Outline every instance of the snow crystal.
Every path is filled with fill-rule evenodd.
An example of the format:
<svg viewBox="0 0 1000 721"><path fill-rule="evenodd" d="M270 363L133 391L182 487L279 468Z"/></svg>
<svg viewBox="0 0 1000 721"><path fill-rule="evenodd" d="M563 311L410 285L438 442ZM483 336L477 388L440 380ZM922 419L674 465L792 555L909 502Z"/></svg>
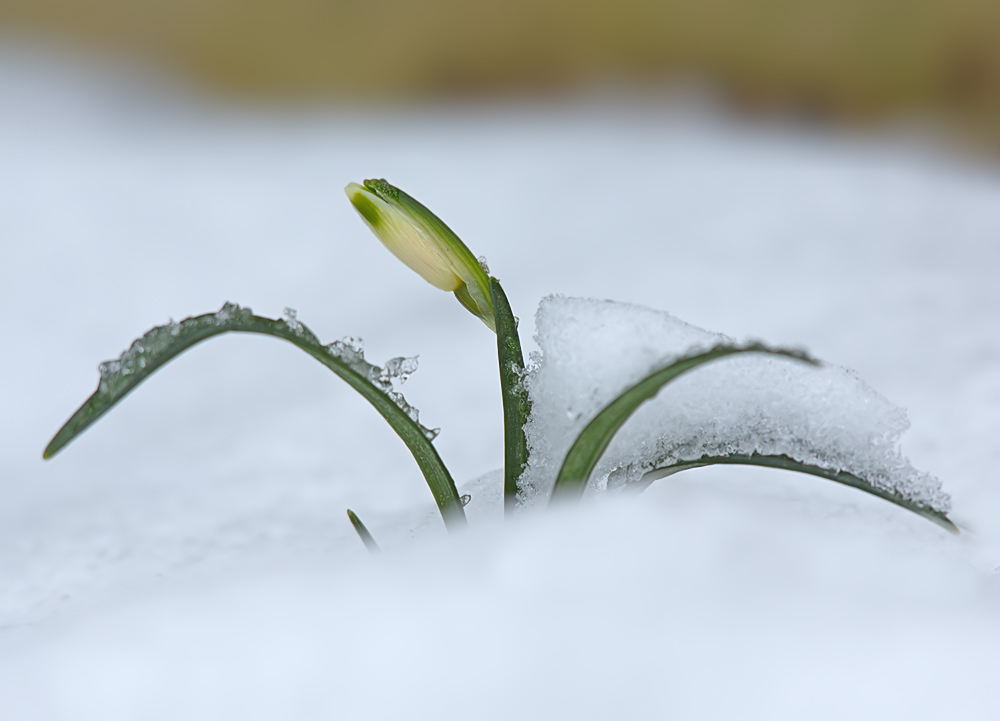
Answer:
<svg viewBox="0 0 1000 721"><path fill-rule="evenodd" d="M867 386L851 370L829 365L817 368L786 359L759 355L745 355L712 362L678 378L638 410L617 434L590 478L589 491L618 489L641 481L643 475L655 468L708 455L747 454L782 455L838 472L844 470L914 502L946 513L951 503L938 480L913 468L900 452L897 442L908 424L905 412ZM536 318L538 346L525 382L533 406L526 428L530 457L522 482L526 490L522 501L531 504L547 499L563 459L576 436L603 407L633 383L680 356L733 340L689 325L664 312L625 303L551 296L542 300Z"/></svg>
<svg viewBox="0 0 1000 721"><path fill-rule="evenodd" d="M283 322L288 326L291 331L297 335L301 335L303 331L303 325L297 318L297 311L291 308L286 307L283 312Z"/></svg>
<svg viewBox="0 0 1000 721"><path fill-rule="evenodd" d="M401 385L418 369L418 357L396 357L387 361L384 367L375 366L367 362L364 357L364 344L361 338L348 336L325 346L327 352L341 360L353 370L384 392L404 413L419 426L423 434L428 440L433 441L439 433L441 429L429 429L419 424L419 410L407 403L403 395L394 389L394 382L398 379Z"/></svg>
<svg viewBox="0 0 1000 721"><path fill-rule="evenodd" d="M419 423L419 411L415 408L407 403L401 393L390 390L386 393L392 401L415 423Z"/></svg>
<svg viewBox="0 0 1000 721"><path fill-rule="evenodd" d="M325 347L330 354L349 363L364 362L364 350L362 338L346 337L340 340L332 342Z"/></svg>
<svg viewBox="0 0 1000 721"><path fill-rule="evenodd" d="M418 357L414 356L412 357L397 357L387 361L382 371L382 377L386 379L398 378L401 385L418 369Z"/></svg>
<svg viewBox="0 0 1000 721"><path fill-rule="evenodd" d="M213 315L216 325L225 325L233 321L241 322L249 320L252 315L252 309L249 307L242 307L238 304L226 302L219 311Z"/></svg>
<svg viewBox="0 0 1000 721"><path fill-rule="evenodd" d="M208 327L214 328L246 321L252 314L251 310L232 303L226 303L217 313L195 318L189 318L179 323L171 318L166 325L154 327L137 339L117 359L101 362L98 367L100 377L97 394L103 400L110 400L130 389L135 374L164 361L164 352L174 343L183 341L182 335L200 334Z"/></svg>

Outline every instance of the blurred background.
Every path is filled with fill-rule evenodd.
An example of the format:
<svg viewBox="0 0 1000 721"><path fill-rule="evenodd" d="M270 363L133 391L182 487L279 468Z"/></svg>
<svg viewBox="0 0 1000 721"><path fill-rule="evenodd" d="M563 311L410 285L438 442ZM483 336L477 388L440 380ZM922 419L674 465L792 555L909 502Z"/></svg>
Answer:
<svg viewBox="0 0 1000 721"><path fill-rule="evenodd" d="M0 27L11 37L53 39L164 65L216 93L270 99L430 99L459 96L563 94L600 87L638 86L646 93L677 84L708 84L737 109L756 112L782 112L806 119L869 122L904 117L947 127L977 143L1000 148L1000 4L993 0L639 0L511 0L489 2L380 0L1 0Z"/></svg>

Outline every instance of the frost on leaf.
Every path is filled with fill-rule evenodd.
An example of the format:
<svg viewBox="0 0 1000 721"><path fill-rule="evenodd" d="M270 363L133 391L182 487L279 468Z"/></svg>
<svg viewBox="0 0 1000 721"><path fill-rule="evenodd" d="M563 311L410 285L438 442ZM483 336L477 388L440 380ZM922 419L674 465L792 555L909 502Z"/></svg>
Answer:
<svg viewBox="0 0 1000 721"><path fill-rule="evenodd" d="M102 400L113 401L133 387L136 375L154 369L176 354L178 348L184 349L202 338L234 325L247 322L252 316L252 310L227 302L217 313L185 319L179 323L172 320L166 325L154 327L133 342L129 348L117 359L103 362L99 366L100 379L97 394Z"/></svg>
<svg viewBox="0 0 1000 721"><path fill-rule="evenodd" d="M395 390L394 384L397 379L401 385L417 370L418 364L417 357L396 357L386 362L385 367L374 366L364 359L364 345L362 339L350 336L326 345L325 350L342 361L357 373L365 378L384 393L415 423L419 425L425 437L432 441L437 435L440 429L429 429L419 424L419 411L408 403L400 392Z"/></svg>
<svg viewBox="0 0 1000 721"><path fill-rule="evenodd" d="M639 409L619 431L591 475L590 490L615 490L640 481L649 470L707 456L746 455L781 455L835 472L844 471L866 480L875 487L936 511L947 512L951 502L937 479L912 467L901 453L898 439L908 426L906 413L866 385L850 370L830 365L817 368L769 356L741 355L707 364L677 379ZM552 296L541 301L536 320L539 349L525 382L533 407L525 430L531 454L521 485L528 489L523 502L548 497L561 463L574 439L604 406L633 384L677 358L733 340L687 324L663 312L624 303Z"/></svg>
<svg viewBox="0 0 1000 721"><path fill-rule="evenodd" d="M350 336L323 346L309 328L299 321L295 310L286 308L280 321L254 316L250 308L227 302L216 313L188 318L178 323L172 320L166 325L154 327L134 342L118 359L106 361L99 365L100 382L92 402L103 405L112 404L127 393L148 374L190 346L210 336L229 331L256 332L268 328L286 329L282 335L292 334L296 342L311 350L327 353L367 380L387 396L414 421L418 422L418 413L394 388L394 381L402 383L417 369L417 358L392 358L383 369L365 361L363 340ZM425 437L432 439L438 432L419 426Z"/></svg>
<svg viewBox="0 0 1000 721"><path fill-rule="evenodd" d="M297 311L291 308L285 307L283 314L283 322L288 326L290 330L297 335L301 335L303 331L303 324L297 320Z"/></svg>
<svg viewBox="0 0 1000 721"><path fill-rule="evenodd" d="M390 379L398 378L401 385L418 369L418 357L397 357L387 361L382 372L383 378Z"/></svg>
<svg viewBox="0 0 1000 721"><path fill-rule="evenodd" d="M217 326L225 326L231 322L248 322L252 316L252 309L248 307L243 308L237 304L226 302L221 309L212 316ZM185 322L205 317L203 316L192 318L188 318Z"/></svg>

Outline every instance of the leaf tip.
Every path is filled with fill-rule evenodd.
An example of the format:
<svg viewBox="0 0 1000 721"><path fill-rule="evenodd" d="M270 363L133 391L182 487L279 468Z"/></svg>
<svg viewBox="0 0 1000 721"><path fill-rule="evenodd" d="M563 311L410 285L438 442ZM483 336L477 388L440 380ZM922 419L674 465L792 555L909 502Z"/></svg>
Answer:
<svg viewBox="0 0 1000 721"><path fill-rule="evenodd" d="M58 453L64 444L57 443L58 436L52 439L42 452L42 460L48 460Z"/></svg>
<svg viewBox="0 0 1000 721"><path fill-rule="evenodd" d="M943 528L950 533L956 536L962 535L958 526L953 523L948 517L943 514L935 517L931 520L935 520L939 526Z"/></svg>

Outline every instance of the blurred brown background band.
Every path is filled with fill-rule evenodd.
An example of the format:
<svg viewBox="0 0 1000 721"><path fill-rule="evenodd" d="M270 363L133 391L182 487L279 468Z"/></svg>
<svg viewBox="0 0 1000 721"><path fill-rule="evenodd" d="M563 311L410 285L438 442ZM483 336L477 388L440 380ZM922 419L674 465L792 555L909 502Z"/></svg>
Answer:
<svg viewBox="0 0 1000 721"><path fill-rule="evenodd" d="M570 90L594 83L663 81L685 75L708 79L746 107L791 109L834 118L880 118L915 112L936 114L1000 142L1000 2L993 0L704 0L697 2L562 0L507 0L503 2L463 2L456 0L221 0L0 0L0 29L66 38L116 50L138 51L178 67L204 84L231 92L272 97L422 97L454 94Z"/></svg>

